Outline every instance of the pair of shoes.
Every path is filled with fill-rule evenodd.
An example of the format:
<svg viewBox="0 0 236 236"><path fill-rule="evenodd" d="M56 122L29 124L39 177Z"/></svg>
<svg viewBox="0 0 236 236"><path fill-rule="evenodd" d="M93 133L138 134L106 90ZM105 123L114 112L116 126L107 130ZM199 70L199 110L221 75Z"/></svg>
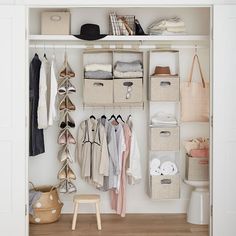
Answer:
<svg viewBox="0 0 236 236"><path fill-rule="evenodd" d="M65 110L64 114L61 119L59 123L59 127L62 129L65 129L66 127L70 128L74 128L75 126L75 122L69 113L68 110Z"/></svg>
<svg viewBox="0 0 236 236"><path fill-rule="evenodd" d="M75 110L76 108L74 104L72 102L70 98L66 95L61 101L59 105L59 110L66 110L64 109L71 110Z"/></svg>
<svg viewBox="0 0 236 236"><path fill-rule="evenodd" d="M59 84L58 89L58 93L61 95L72 93L75 93L76 91L76 89L74 85L72 85L72 84L68 78L65 79Z"/></svg>
<svg viewBox="0 0 236 236"><path fill-rule="evenodd" d="M65 56L63 66L61 69L59 73L60 77L65 78L65 77L70 78L76 77L75 76L75 74L71 68L68 62L67 54L65 54Z"/></svg>
<svg viewBox="0 0 236 236"><path fill-rule="evenodd" d="M58 144L62 145L67 144L76 144L76 140L75 139L71 133L68 129L63 129L60 133L58 139Z"/></svg>
<svg viewBox="0 0 236 236"><path fill-rule="evenodd" d="M63 161L69 160L72 164L73 162L73 161L71 153L69 148L68 145L64 145L60 151L58 153L58 158L60 162L65 162Z"/></svg>
<svg viewBox="0 0 236 236"><path fill-rule="evenodd" d="M77 190L76 186L70 181L66 180L63 180L60 184L60 185L59 189L60 193L68 193L66 192L71 193L76 192Z"/></svg>
<svg viewBox="0 0 236 236"><path fill-rule="evenodd" d="M73 171L69 165L69 164L66 160L65 162L60 170L59 169L58 175L58 179L61 180L67 179L69 180L73 179L71 180L76 180L76 176Z"/></svg>

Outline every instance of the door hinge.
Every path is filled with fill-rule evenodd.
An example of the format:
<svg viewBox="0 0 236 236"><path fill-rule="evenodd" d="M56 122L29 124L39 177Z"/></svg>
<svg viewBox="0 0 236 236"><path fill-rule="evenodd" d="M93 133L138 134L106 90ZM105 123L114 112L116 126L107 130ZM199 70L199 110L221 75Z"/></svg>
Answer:
<svg viewBox="0 0 236 236"><path fill-rule="evenodd" d="M210 213L212 217L213 215L213 205L211 205L210 209Z"/></svg>
<svg viewBox="0 0 236 236"><path fill-rule="evenodd" d="M213 126L213 116L211 116L211 121L210 119L211 125L212 128Z"/></svg>
<svg viewBox="0 0 236 236"><path fill-rule="evenodd" d="M28 207L26 203L25 205L25 216L27 216L28 212Z"/></svg>

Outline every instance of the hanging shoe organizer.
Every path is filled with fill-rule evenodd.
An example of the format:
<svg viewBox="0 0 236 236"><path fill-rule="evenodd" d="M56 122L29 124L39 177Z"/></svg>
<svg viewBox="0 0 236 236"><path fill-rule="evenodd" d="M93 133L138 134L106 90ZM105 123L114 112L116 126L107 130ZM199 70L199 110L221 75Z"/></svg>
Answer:
<svg viewBox="0 0 236 236"><path fill-rule="evenodd" d="M59 74L61 82L59 84L58 89L58 93L61 98L59 103L60 119L59 125L60 131L58 138L58 143L61 147L58 153L58 160L62 163L62 167L58 173L58 178L60 182L60 193L72 193L77 191L75 184L74 185L73 180L76 180L76 176L70 165L74 161L70 150L70 146L76 144L76 141L71 131L75 126L75 122L71 114L76 108L71 99L69 94L75 93L77 88L72 84L71 79L75 77L75 73L72 70L68 62L66 52L65 54L65 59L63 67Z"/></svg>

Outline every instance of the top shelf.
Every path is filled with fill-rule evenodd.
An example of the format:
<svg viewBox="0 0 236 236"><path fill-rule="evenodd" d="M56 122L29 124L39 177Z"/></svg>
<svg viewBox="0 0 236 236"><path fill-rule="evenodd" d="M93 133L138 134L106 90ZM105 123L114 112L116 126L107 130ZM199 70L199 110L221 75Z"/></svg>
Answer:
<svg viewBox="0 0 236 236"><path fill-rule="evenodd" d="M102 41L209 41L210 38L209 35L179 35L167 36L147 35L126 36L117 36L109 35L95 42ZM77 38L72 35L30 35L29 38L30 41L69 41L73 42L80 41L84 41Z"/></svg>

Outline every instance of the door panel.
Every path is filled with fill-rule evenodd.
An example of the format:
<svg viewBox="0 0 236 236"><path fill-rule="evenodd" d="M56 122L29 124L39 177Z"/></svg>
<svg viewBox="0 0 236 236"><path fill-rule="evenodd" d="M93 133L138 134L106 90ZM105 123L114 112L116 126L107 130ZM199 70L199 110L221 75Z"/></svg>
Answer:
<svg viewBox="0 0 236 236"><path fill-rule="evenodd" d="M226 6L214 6L214 38L213 46L214 51L213 72L214 79L213 84L213 113L214 117L213 136L213 226L213 236L219 236L225 235L230 236L236 236L236 189L235 185L236 177L236 125L236 72L235 74L236 65L236 6L224 5Z"/></svg>
<svg viewBox="0 0 236 236"><path fill-rule="evenodd" d="M0 156L1 160L0 169L1 188L0 215L0 235L9 236L16 236L14 235L24 236L26 231L26 221L25 212L26 192L25 188L26 172L25 166L26 166L26 127L25 123L26 105L25 87L26 82L25 71L25 11L24 7L6 6L0 6L0 28L1 32L0 43L0 69L1 73L0 80L0 146Z"/></svg>

